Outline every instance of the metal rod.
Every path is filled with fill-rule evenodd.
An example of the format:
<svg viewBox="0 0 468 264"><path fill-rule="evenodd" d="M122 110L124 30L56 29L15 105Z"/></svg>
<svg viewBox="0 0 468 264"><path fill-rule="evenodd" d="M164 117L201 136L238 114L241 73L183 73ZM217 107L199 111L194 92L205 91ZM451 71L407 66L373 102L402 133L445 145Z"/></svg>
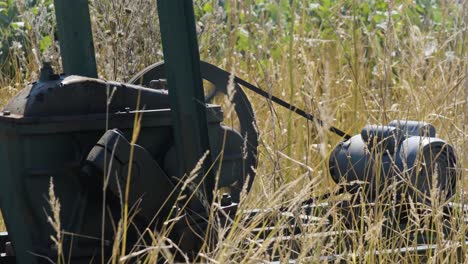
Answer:
<svg viewBox="0 0 468 264"><path fill-rule="evenodd" d="M173 125L173 132L179 165L179 177L191 172L209 148L208 128L206 116L206 106L204 100L203 85L200 70L200 62L195 23L193 4L191 0L158 0L158 10L165 63L165 67L172 113ZM214 188L214 179L211 175L207 175L203 183L204 191L208 201L212 202L212 192ZM204 161L204 165L196 181L199 183L208 171L208 167L211 163L211 157L209 154Z"/></svg>
<svg viewBox="0 0 468 264"><path fill-rule="evenodd" d="M71 75L78 75L96 78L97 76L97 71L92 34L89 11L88 2L87 0L56 0L54 1L58 32L58 39L60 44L60 48L64 73Z"/></svg>
<svg viewBox="0 0 468 264"><path fill-rule="evenodd" d="M274 96L267 92L238 77L235 77L234 80L237 83L262 96L274 102L283 107L288 109L305 118L311 121L315 122L324 128L324 122L320 119L309 113L308 113L301 109L275 96ZM341 130L333 126L328 126L328 130L343 138L347 140L351 138L352 136Z"/></svg>

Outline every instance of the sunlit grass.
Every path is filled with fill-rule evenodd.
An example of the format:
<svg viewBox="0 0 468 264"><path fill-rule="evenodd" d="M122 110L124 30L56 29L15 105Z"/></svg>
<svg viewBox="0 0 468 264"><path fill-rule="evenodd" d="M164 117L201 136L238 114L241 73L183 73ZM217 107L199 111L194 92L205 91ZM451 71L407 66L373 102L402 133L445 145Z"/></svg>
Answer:
<svg viewBox="0 0 468 264"><path fill-rule="evenodd" d="M267 91L315 114L326 122L324 128L271 104L265 99L247 91L255 110L260 133L259 164L252 191L242 199L240 209L285 207L297 211L301 201L337 188L328 174L328 154L341 139L327 132L327 127L332 125L356 135L365 124L385 124L394 119L420 120L431 123L437 128L438 136L454 146L459 161L460 177L459 192L464 191L468 164L467 146L468 134L467 28L468 6L462 1L446 1L428 6L410 1L335 1L292 1L293 9L288 1L227 1L223 9L217 0L195 1L201 58L258 85ZM391 249L418 244L412 233L427 230L431 218L441 218L441 206L426 207L420 212L412 207L410 216L411 224L393 236L382 237L382 228L389 223L387 213L393 209L384 205L392 198L382 195L372 210L350 213L349 217L359 228L352 234L344 233L343 213L337 204L332 203L324 212L317 213L334 219L332 227L322 220L304 227L305 237L298 238L301 242L298 249L276 239L281 231L279 227L260 243L252 231L271 217L279 217L275 224L281 226L285 220L275 212L263 212L249 222L238 215L230 228L218 228L220 243L213 248L205 247L199 257L201 262L259 262L271 260L272 251L286 261L294 250L298 250L299 259L307 263L320 261L319 256L335 253L338 249L351 254L346 259L350 261L381 262L452 262L460 252L446 241L463 242L466 229L461 212L450 220L454 230L443 237L437 236L431 241L442 248L425 257L396 254L365 255L370 251ZM90 1L97 60L100 78L126 81L142 68L163 59L155 1L106 0ZM0 103L4 103L27 83L36 80L41 60L51 60L57 71L60 67L57 43L53 41L45 49L40 47L40 34L50 34L50 16L37 16L23 8L22 18L31 26L28 36L31 40L24 50L12 50L9 68L0 74ZM153 234L153 243L134 257L165 258L172 261L174 257L164 248L168 243L164 233ZM319 237L325 232L337 232L337 236ZM434 230L441 230L441 223L435 222ZM331 201L344 199L332 194ZM466 248L462 248L462 255L467 254Z"/></svg>

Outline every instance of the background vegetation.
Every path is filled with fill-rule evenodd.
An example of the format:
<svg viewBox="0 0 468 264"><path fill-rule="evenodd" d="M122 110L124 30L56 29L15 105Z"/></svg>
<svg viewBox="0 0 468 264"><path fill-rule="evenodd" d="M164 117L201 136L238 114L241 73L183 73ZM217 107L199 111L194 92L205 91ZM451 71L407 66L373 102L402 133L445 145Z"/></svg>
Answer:
<svg viewBox="0 0 468 264"><path fill-rule="evenodd" d="M468 1L398 0L323 0L319 1L303 0L195 0L195 6L201 58L247 79L273 94L319 115L327 124L342 128L350 134L357 134L365 124L385 124L394 119L422 120L434 124L438 131L438 137L445 139L455 147L460 163L459 176L464 181L458 186L462 195L468 164L468 110L467 53ZM243 201L242 208L289 206L297 208L299 201L334 188L327 171L327 158L331 150L340 140L314 124L272 105L265 99L249 94L255 109L261 136L259 163L254 189ZM162 60L157 11L154 0L101 0L90 2L98 69L101 78L124 81L149 64ZM52 0L25 1L0 0L0 98L3 103L27 83L36 79L41 60L51 60L57 71L61 68L55 33ZM223 263L227 259L256 262L269 259L265 246L246 246L242 243L249 232L236 228L215 251L204 254L207 260ZM348 251L363 253L367 250L391 248L414 243L403 235L389 240L382 239L377 231L385 222L384 215L376 214L365 218L367 228L352 238ZM307 238L302 247L304 262L311 262L310 256L320 256L333 251L339 241L323 243L325 240ZM456 256L455 247L440 242L445 253L428 256L430 260L437 262ZM380 261L413 261L408 259L382 255ZM281 243L273 239L265 241L263 245L275 246ZM459 234L449 234L452 240L463 241L464 237ZM308 233L317 233L323 225L311 227ZM458 230L462 233L467 229L460 221ZM427 214L433 216L440 212L433 208ZM416 220L414 229L422 228Z"/></svg>

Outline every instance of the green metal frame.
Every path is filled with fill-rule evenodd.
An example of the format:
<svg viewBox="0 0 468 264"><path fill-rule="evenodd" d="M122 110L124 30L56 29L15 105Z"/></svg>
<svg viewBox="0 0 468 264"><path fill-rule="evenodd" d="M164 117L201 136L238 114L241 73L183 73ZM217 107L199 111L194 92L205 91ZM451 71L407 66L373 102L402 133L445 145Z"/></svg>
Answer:
<svg viewBox="0 0 468 264"><path fill-rule="evenodd" d="M208 131L205 112L206 108L204 100L203 84L200 72L200 62L196 32L193 5L192 0L158 0L158 8L164 56L167 65L166 73L170 90L170 98L174 128L174 137L180 166L179 177L190 173L209 148ZM88 4L88 0L54 0L63 66L65 74L73 74L91 77L97 77L97 73ZM214 185L214 178L208 175L203 183L203 188L208 199L210 202ZM211 156L208 154L204 161L204 165L197 180L201 181L208 172L207 167L211 162Z"/></svg>
<svg viewBox="0 0 468 264"><path fill-rule="evenodd" d="M194 16L193 2L189 0L158 0L158 9L164 57L166 65L165 70L170 93L169 92L174 128L174 136L180 171L178 177L189 173L195 167L204 154L209 148L208 132L205 112L206 108L204 98L203 85L200 70L200 62ZM208 201L212 201L212 191L214 187L214 178L208 174L203 183L204 190ZM208 167L211 162L211 156L208 154L204 161L204 165L196 182L201 181L208 171Z"/></svg>
<svg viewBox="0 0 468 264"><path fill-rule="evenodd" d="M72 75L79 75L88 77L97 78L97 71L93 41L88 4L88 0L56 0L54 1L58 33L58 38L60 45L63 69L66 74Z"/></svg>

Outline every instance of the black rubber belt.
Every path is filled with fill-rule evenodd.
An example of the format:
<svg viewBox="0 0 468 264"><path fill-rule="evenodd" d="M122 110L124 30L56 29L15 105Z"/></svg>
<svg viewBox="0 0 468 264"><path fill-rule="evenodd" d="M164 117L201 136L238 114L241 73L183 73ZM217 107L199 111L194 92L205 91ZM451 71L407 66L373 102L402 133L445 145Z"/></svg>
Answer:
<svg viewBox="0 0 468 264"><path fill-rule="evenodd" d="M307 119L311 121L317 122L320 126L324 127L324 122L321 120L299 108L291 104L284 101L277 97L270 94L263 90L236 76L234 76L234 82L235 82L262 96L286 108ZM335 127L331 126L330 125L329 130L339 136L347 140L351 138L351 136L345 132Z"/></svg>

